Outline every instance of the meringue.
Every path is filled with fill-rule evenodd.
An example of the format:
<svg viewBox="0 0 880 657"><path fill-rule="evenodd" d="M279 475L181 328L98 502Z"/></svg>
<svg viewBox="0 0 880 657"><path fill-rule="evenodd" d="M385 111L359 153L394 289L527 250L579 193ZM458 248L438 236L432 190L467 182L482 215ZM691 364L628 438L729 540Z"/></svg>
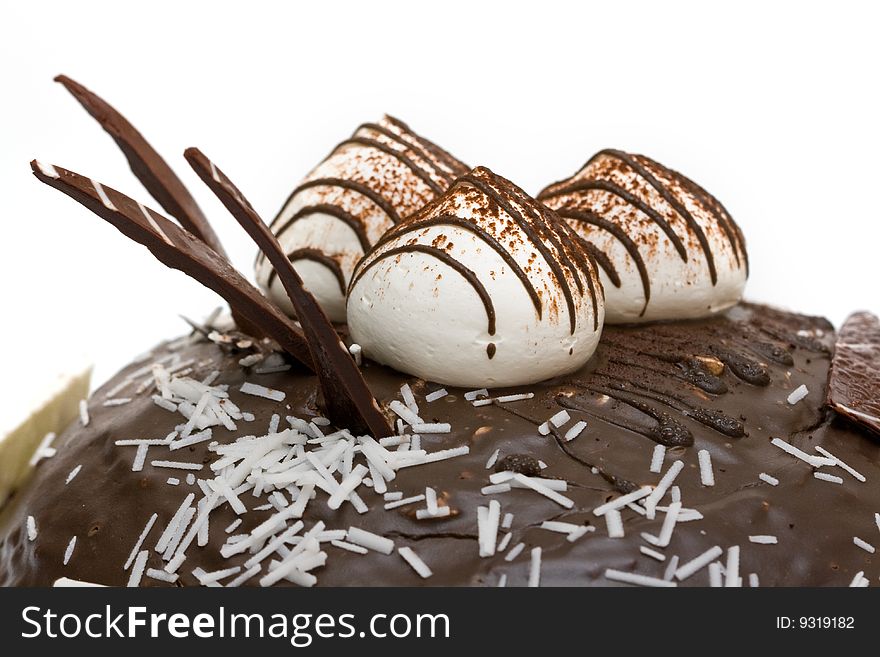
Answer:
<svg viewBox="0 0 880 657"><path fill-rule="evenodd" d="M647 157L614 150L604 150L595 155L572 177L548 186L537 198L561 215L594 249L606 295L606 322L613 323L690 319L710 315L730 307L741 299L748 273L748 263L744 238L739 228L721 204L697 184Z"/></svg>
<svg viewBox="0 0 880 657"><path fill-rule="evenodd" d="M350 335L370 358L401 371L442 384L473 387L504 387L535 382L578 369L595 353L604 319L604 304L597 269L584 244L564 221L505 179L481 167L458 179L445 194L387 233L357 266L349 291L347 312Z"/></svg>
<svg viewBox="0 0 880 657"><path fill-rule="evenodd" d="M345 292L355 265L362 256L387 230L446 190L454 179L467 171L468 167L432 143L412 132L407 125L387 115L377 123L361 125L349 139L339 144L294 190L270 226L304 283L333 322L345 321ZM294 315L294 310L270 263L261 255L256 264L257 282L267 295L289 315Z"/></svg>

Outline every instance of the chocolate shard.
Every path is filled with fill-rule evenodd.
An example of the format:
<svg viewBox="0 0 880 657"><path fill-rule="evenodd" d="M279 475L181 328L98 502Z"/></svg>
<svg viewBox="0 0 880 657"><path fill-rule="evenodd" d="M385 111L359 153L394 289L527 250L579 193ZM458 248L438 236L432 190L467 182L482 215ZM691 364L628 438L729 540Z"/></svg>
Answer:
<svg viewBox="0 0 880 657"><path fill-rule="evenodd" d="M271 231L233 183L197 148L188 148L184 156L196 172L252 238L274 267L291 301L308 340L328 415L338 426L361 432L367 431L377 438L387 436L393 433L358 368L315 298L304 287L302 281Z"/></svg>
<svg viewBox="0 0 880 657"><path fill-rule="evenodd" d="M182 182L165 161L136 128L112 106L85 87L64 75L58 75L55 80L63 85L83 107L115 141L126 157L133 173L157 202L188 231L201 239L220 255L226 257L223 247L204 214Z"/></svg>
<svg viewBox="0 0 880 657"><path fill-rule="evenodd" d="M64 75L58 75L55 80L63 85L83 107L115 141L127 159L133 173L157 202L187 230L209 245L216 253L228 259L220 241L206 217L183 183L167 163L134 126L111 105L79 83ZM233 318L242 330L257 337L263 337L257 326L249 322L233 309Z"/></svg>
<svg viewBox="0 0 880 657"><path fill-rule="evenodd" d="M857 312L848 317L838 333L829 376L826 403L838 413L880 435L880 318L868 312Z"/></svg>
<svg viewBox="0 0 880 657"><path fill-rule="evenodd" d="M225 260L203 241L165 217L113 189L74 172L58 167L42 164L34 160L31 165L34 175L42 182L66 194L111 224L129 238L147 247L159 261L171 268L179 270L216 292L228 302L231 308L259 328L308 369L314 371L311 354L301 331L294 323L270 303Z"/></svg>

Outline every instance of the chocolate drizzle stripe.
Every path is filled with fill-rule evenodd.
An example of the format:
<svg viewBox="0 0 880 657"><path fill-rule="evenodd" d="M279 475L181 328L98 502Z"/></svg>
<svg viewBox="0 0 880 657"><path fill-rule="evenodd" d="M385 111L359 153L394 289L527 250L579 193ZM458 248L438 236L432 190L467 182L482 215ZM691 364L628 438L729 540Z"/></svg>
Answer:
<svg viewBox="0 0 880 657"><path fill-rule="evenodd" d="M349 145L357 145L378 150L396 159L406 166L415 175L425 183L434 193L438 195L442 193L443 189L434 181L429 172L424 169L403 153L377 140L368 138L355 136L342 142L333 150L335 154L339 149ZM333 153L324 160L329 158Z"/></svg>
<svg viewBox="0 0 880 657"><path fill-rule="evenodd" d="M573 263L569 253L570 250L576 253L578 249L569 249L558 234L557 230L566 231L566 224L562 221L553 221L548 215L549 209L540 210L538 205L523 191L509 181L497 177L493 180L500 184L498 188L499 192L508 196L531 216L533 224L550 243L556 249L558 261L569 271L577 286L579 294L583 294L583 286L579 274L583 273L589 279L589 268L581 269Z"/></svg>
<svg viewBox="0 0 880 657"><path fill-rule="evenodd" d="M631 361L623 357L619 358L609 357L608 362L612 364L616 364L635 369L677 379L682 381L704 392L715 395L727 393L727 388L723 381L718 380L722 387L713 389L709 389L708 385L700 385L701 381L695 380L682 373L680 369L677 372L675 368L665 369ZM643 356L653 359L668 365L669 362L652 355L639 352ZM625 356L627 351L618 349Z"/></svg>
<svg viewBox="0 0 880 657"><path fill-rule="evenodd" d="M581 249L575 249L575 257L586 277L593 315L593 330L599 330L598 305L599 294L601 291L603 302L605 298L604 291L598 277L598 264L592 253L590 244L579 235L564 221L559 221L559 225L572 243L580 245Z"/></svg>
<svg viewBox="0 0 880 657"><path fill-rule="evenodd" d="M345 297L346 291L346 284L344 274L338 262L334 259L318 249L310 248L300 248L286 254L289 261L293 263L302 260L306 260L318 263L329 269L336 279L340 289L341 294ZM274 267L270 272L266 285L267 288L271 287L278 274Z"/></svg>
<svg viewBox="0 0 880 657"><path fill-rule="evenodd" d="M656 166L668 172L669 175L674 177L694 195L698 200L716 219L724 231L732 248L738 266L745 265L747 276L749 272L748 256L745 246L745 238L740 228L734 221L720 201L710 194L701 186L687 177L656 162L650 160Z"/></svg>
<svg viewBox="0 0 880 657"><path fill-rule="evenodd" d="M696 407L673 395L648 388L618 376L597 371L596 376L610 381L608 387L659 402L704 425L726 436L737 438L745 436L745 431L741 422L718 411Z"/></svg>
<svg viewBox="0 0 880 657"><path fill-rule="evenodd" d="M435 176L443 180L446 187L450 184L454 178L454 174L443 169L436 161L434 155L425 148L423 144L416 140L410 141L404 138L405 133L399 135L379 124L375 123L365 123L358 127L354 134L356 136L362 130L374 132L382 135L391 140L405 149L415 153L423 161L430 166Z"/></svg>
<svg viewBox="0 0 880 657"><path fill-rule="evenodd" d="M540 235L521 213L514 209L501 193L482 180L469 173L459 178L457 183L466 183L476 188L491 199L509 215L530 240L548 265L553 273L565 298L570 320L570 332L574 333L576 326L576 318L573 294L560 264L543 242ZM580 282L576 273L575 278Z"/></svg>
<svg viewBox="0 0 880 657"><path fill-rule="evenodd" d="M493 302L487 291L473 271L452 257L444 251L427 245L413 244L394 248L378 254L374 254L369 262L363 261L362 267L353 277L349 287L349 294L366 272L382 261L400 254L416 253L422 253L430 256L445 264L460 274L473 288L483 303L487 315L489 335L494 335L496 330L496 315Z"/></svg>
<svg viewBox="0 0 880 657"><path fill-rule="evenodd" d="M621 286L621 279L612 261L603 251L587 240L582 240L584 247L590 254L596 262L598 267L600 267L607 275L611 284L618 288Z"/></svg>
<svg viewBox="0 0 880 657"><path fill-rule="evenodd" d="M384 212L392 223L399 223L401 217L388 200L365 184L339 178L321 178L307 181L301 184L292 191L279 213L270 225L270 228L274 228L286 208L297 194L308 189L316 187L337 187L355 192L366 197Z"/></svg>
<svg viewBox="0 0 880 657"><path fill-rule="evenodd" d="M63 85L83 107L115 141L127 159L133 173L157 202L188 231L201 239L220 255L226 257L219 239L193 197L167 163L132 124L107 102L80 84L64 75L58 75L55 80Z"/></svg>
<svg viewBox="0 0 880 657"><path fill-rule="evenodd" d="M415 141L419 143L427 150L434 155L437 160L444 163L455 176L460 176L467 172L470 168L442 148L430 141L420 136L410 129L408 125L402 121L389 115L385 115L385 119Z"/></svg>
<svg viewBox="0 0 880 657"><path fill-rule="evenodd" d="M321 178L302 183L292 191L279 212L268 227L273 230L296 195L305 190L316 187L339 187L365 196L385 214L394 225L400 221L400 216L391 204L381 195L365 184L339 178ZM276 231L276 236L280 237L295 221L304 217L299 214L307 208L336 208L335 213L329 212L352 227L358 235L365 252L369 249L369 241L363 220L347 213L341 207L330 204L318 204L310 206L305 206L292 217L284 223L282 228ZM255 265L265 260L265 255L261 252L255 257ZM349 224L347 217L351 217L352 222Z"/></svg>
<svg viewBox="0 0 880 657"><path fill-rule="evenodd" d="M300 330L294 323L270 303L215 251L199 238L169 220L110 187L101 186L112 207L104 203L90 179L60 167L53 167L58 177L47 175L35 160L30 163L34 174L41 182L57 189L75 200L112 225L129 238L147 247L159 261L171 268L179 270L213 290L226 300L234 310L258 327L307 368L314 370L308 347Z"/></svg>
<svg viewBox="0 0 880 657"><path fill-rule="evenodd" d="M717 273L711 248L704 232L686 207L644 166L630 155L619 150L607 149L596 154L585 166L587 166L601 156L605 156L617 159L626 164L637 173L656 190L667 203L681 215L697 238L705 256L713 286L717 283Z"/></svg>
<svg viewBox="0 0 880 657"><path fill-rule="evenodd" d="M347 212L338 206L330 204L314 204L316 205L305 206L301 208L279 228L273 232L280 241L283 234L297 221L315 214L324 214L332 216L338 219L350 227L355 233L363 251L366 252L371 247L363 222L358 218Z"/></svg>
<svg viewBox="0 0 880 657"><path fill-rule="evenodd" d="M436 226L455 226L468 231L478 236L506 262L513 272L520 280L531 299L539 318L542 318L542 302L535 287L529 279L527 274L508 251L490 234L474 222L452 215L443 215L429 219L403 223L388 231L375 245L376 250L392 240L416 231Z"/></svg>
<svg viewBox="0 0 880 657"><path fill-rule="evenodd" d="M640 315L644 315L650 300L650 280L646 265L635 243L620 226L592 212L563 209L556 210L561 217L583 223L593 225L608 232L618 240L633 260L638 270L644 293L645 299ZM620 285L619 277L616 287Z"/></svg>
<svg viewBox="0 0 880 657"><path fill-rule="evenodd" d="M682 241L665 219L657 211L623 188L609 181L601 180L587 180L576 182L554 190L549 193L542 193L537 197L542 200L583 191L601 191L609 193L620 198L642 212L658 225L669 238L682 260L687 262L687 251Z"/></svg>
<svg viewBox="0 0 880 657"><path fill-rule="evenodd" d="M651 430L644 434L651 439L668 447L685 446L693 445L694 441L692 432L685 426L673 418L669 414L623 392L614 390L602 385L589 385L588 389L598 394L602 394L629 406L634 409L655 420L657 423Z"/></svg>
<svg viewBox="0 0 880 657"><path fill-rule="evenodd" d="M616 426L647 438L668 447L688 446L693 444L693 437L687 429L664 414L658 412L647 405L642 403L624 399L618 399L622 403L640 412L651 419L655 420L656 424L649 429L639 427L620 417L608 417L567 397L561 396L556 399L558 404L564 408L585 413L594 417L610 425ZM617 399L608 394L599 386L589 388L597 394L602 394L612 398ZM663 431L671 426L672 431Z"/></svg>
<svg viewBox="0 0 880 657"><path fill-rule="evenodd" d="M306 291L301 280L274 235L233 183L196 148L188 148L184 155L196 172L221 201L264 253L275 269L291 301L308 340L307 344L315 364L324 404L330 418L339 427L359 432L367 430L375 437L392 435L391 429L357 366L314 297Z"/></svg>

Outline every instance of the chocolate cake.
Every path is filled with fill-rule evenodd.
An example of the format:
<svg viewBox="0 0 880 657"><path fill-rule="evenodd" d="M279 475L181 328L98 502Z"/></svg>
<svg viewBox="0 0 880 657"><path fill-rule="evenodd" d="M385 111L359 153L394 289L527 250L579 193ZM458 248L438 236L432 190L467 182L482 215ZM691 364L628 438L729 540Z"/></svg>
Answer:
<svg viewBox="0 0 880 657"><path fill-rule="evenodd" d="M380 199L369 185L380 183L397 218L363 244L364 257L326 267L334 281L342 271L349 324L330 323L340 304L310 290L323 285L281 223L267 225L228 177L197 148L185 157L259 247L258 275L268 300L229 265L213 232L170 181L170 168L116 111L75 82L61 79L119 142L137 174L180 225L115 190L64 168L33 162L35 177L80 202L165 263L219 292L233 315L192 324L192 333L160 345L114 376L90 397L79 419L36 453L34 472L0 511L0 584L8 586L96 585L125 586L416 586L707 586L866 586L880 575L875 549L880 542L880 455L877 370L880 336L877 317L857 313L836 333L828 321L739 301L748 266L743 235L721 204L692 181L642 156L604 150L569 181L552 185L536 199L484 167L472 171L392 118L364 128L331 155L344 191L347 149L376 149L353 157L383 162L359 181L361 201L344 192L333 201L352 203ZM392 162L402 153L408 171L429 171L420 202L395 190L394 182L413 189ZM372 218L316 202L321 220L361 226ZM298 214L287 202L279 217Z"/></svg>

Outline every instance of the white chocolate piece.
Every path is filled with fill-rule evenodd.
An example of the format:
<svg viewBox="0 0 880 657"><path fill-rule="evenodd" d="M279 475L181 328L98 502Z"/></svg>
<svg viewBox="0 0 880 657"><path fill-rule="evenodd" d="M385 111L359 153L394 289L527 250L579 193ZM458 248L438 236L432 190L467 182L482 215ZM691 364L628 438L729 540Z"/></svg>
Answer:
<svg viewBox="0 0 880 657"><path fill-rule="evenodd" d="M603 326L604 308L597 272L578 238L565 222L505 179L479 167L457 181L446 194L388 234L357 266L348 298L348 320L351 336L370 358L404 372L443 384L472 387L503 387L535 382L578 369L594 354Z"/></svg>
<svg viewBox="0 0 880 657"><path fill-rule="evenodd" d="M610 150L600 152L572 177L549 186L537 197L565 218L578 233L596 247L606 298L606 322L613 323L690 319L714 314L734 305L741 299L748 272L745 242L738 227L720 203L692 181L644 156ZM602 263L602 253L608 262Z"/></svg>
<svg viewBox="0 0 880 657"><path fill-rule="evenodd" d="M431 143L415 134L402 122L387 116L375 124L363 124L350 139L338 145L329 156L314 169L293 192L270 226L308 289L314 296L332 321L345 322L345 291L355 266L366 250L397 222L418 210L446 189L456 177L468 171L466 166ZM294 310L270 263L260 255L256 265L257 281L266 294L289 315L294 315Z"/></svg>

